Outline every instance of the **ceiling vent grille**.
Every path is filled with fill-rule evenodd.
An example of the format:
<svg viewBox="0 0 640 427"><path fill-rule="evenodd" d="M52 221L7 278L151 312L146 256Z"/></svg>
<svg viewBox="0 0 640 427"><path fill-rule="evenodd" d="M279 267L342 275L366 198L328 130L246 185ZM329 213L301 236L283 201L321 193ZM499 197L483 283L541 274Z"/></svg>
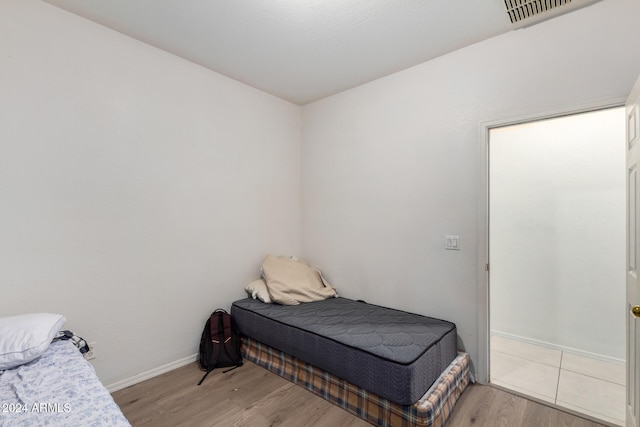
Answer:
<svg viewBox="0 0 640 427"><path fill-rule="evenodd" d="M514 27L519 28L535 24L545 20L595 3L600 0L577 0L572 3L572 0L503 0L510 22Z"/></svg>
<svg viewBox="0 0 640 427"><path fill-rule="evenodd" d="M504 0L511 23L515 24L521 21L558 7L571 3L571 0Z"/></svg>

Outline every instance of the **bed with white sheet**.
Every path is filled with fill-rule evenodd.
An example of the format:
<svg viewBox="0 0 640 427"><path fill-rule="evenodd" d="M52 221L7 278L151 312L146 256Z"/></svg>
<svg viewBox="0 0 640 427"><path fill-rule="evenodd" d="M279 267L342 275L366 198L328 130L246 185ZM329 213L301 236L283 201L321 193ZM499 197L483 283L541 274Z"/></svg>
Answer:
<svg viewBox="0 0 640 427"><path fill-rule="evenodd" d="M0 400L0 426L14 427L51 426L102 426L117 427L130 425L109 393L99 380L92 365L86 360L72 341L67 340L51 342L52 336L56 335L63 322L55 322L55 326L47 324L41 334L29 327L34 325L33 321L24 325L25 316L21 316L20 329L15 330L15 322L5 320L15 318L0 318ZM42 314L40 314L37 327L41 324Z"/></svg>

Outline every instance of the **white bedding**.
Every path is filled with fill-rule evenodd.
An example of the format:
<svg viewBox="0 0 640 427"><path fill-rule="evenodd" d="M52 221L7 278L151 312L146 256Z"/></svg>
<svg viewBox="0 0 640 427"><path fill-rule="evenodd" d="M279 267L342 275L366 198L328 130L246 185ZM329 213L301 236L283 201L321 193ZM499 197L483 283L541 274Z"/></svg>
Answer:
<svg viewBox="0 0 640 427"><path fill-rule="evenodd" d="M99 380L91 364L85 360L71 341L59 341L51 344L42 356L30 363L0 373L0 426L14 427L53 426L102 426L117 427L130 425L109 393Z"/></svg>

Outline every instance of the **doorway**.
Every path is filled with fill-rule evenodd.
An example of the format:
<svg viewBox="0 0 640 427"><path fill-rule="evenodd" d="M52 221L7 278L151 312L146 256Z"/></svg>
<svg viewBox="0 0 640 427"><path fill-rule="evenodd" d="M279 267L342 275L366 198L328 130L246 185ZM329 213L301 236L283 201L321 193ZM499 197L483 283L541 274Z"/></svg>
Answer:
<svg viewBox="0 0 640 427"><path fill-rule="evenodd" d="M625 296L625 108L610 108L601 110L489 129L488 145L490 297L490 380L495 385L614 424L625 425L625 317L623 311Z"/></svg>

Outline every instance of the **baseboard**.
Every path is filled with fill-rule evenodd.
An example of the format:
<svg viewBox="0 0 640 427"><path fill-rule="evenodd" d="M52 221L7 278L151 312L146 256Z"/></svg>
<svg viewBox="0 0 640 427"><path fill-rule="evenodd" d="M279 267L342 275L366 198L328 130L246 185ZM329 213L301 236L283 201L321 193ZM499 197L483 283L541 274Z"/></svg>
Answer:
<svg viewBox="0 0 640 427"><path fill-rule="evenodd" d="M625 365L625 360L608 356L559 345L517 335L494 330L491 330L491 335L494 335L526 343L540 346L573 354L585 357L599 360L615 364Z"/></svg>
<svg viewBox="0 0 640 427"><path fill-rule="evenodd" d="M173 370L197 361L198 354L191 355L158 367L108 385L106 386L107 390L111 393L125 388Z"/></svg>

